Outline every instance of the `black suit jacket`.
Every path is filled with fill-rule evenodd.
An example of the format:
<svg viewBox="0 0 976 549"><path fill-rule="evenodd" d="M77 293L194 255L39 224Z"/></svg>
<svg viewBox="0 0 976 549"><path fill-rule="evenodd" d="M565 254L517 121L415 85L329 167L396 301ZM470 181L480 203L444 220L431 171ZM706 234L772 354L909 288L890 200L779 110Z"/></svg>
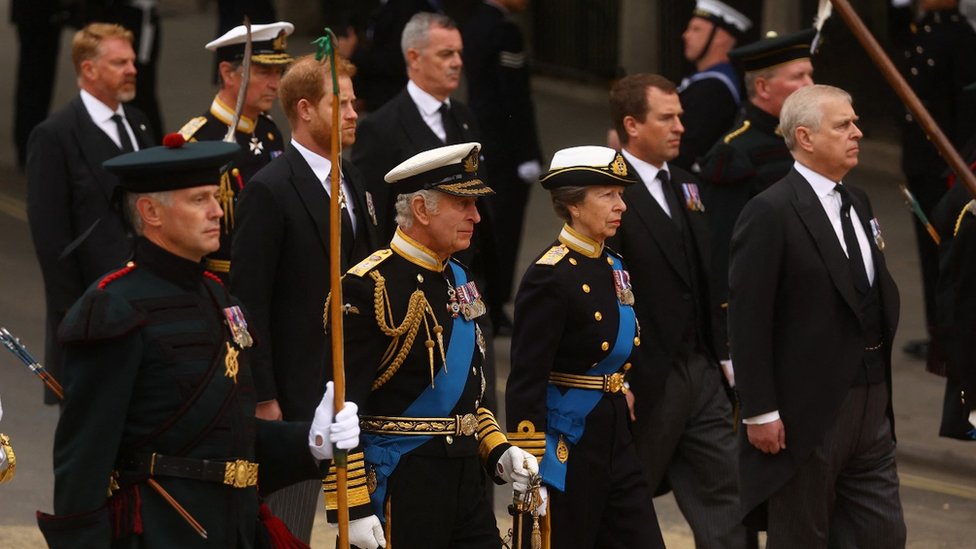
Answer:
<svg viewBox="0 0 976 549"><path fill-rule="evenodd" d="M715 360L728 357L724 328L718 321L718 304L711 297L708 286L709 247L708 228L704 212L691 210L678 198L681 207L671 214L683 217L687 228L691 254L687 254L680 230L651 195L642 181L626 188L623 196L627 206L618 234L608 243L622 254L631 275L635 297L635 310L641 327L643 367L632 374L632 384L640 407L653 405L674 363L692 352L700 352ZM671 189L675 197L682 197L681 184L698 184L697 179L687 171L669 164Z"/></svg>
<svg viewBox="0 0 976 549"><path fill-rule="evenodd" d="M743 419L778 410L786 428L786 449L775 455L765 455L752 446L741 428L740 451L741 499L744 513L753 509L787 481L823 439L825 433L838 419L836 414L862 362L865 348L876 342L866 340L847 258L815 192L799 172L793 171L747 204L736 224L731 243L729 331ZM884 257L874 241L869 223L873 215L867 195L858 188L850 188L853 205L870 240L883 316L882 329L887 385L891 388L890 357L899 311L898 291L886 267ZM890 400L888 414L894 431Z"/></svg>
<svg viewBox="0 0 976 549"><path fill-rule="evenodd" d="M123 152L92 120L78 94L73 100L34 129L28 142L27 177L27 214L35 249L44 281L46 305L46 364L55 376L60 372L61 350L55 338L57 328L66 311L83 293L87 286L104 274L117 268L131 256L132 245L122 215L112 206L112 196L118 179L102 167L103 162ZM135 108L123 107L141 149L155 144L145 115ZM72 252L64 253L73 244Z"/></svg>
<svg viewBox="0 0 976 549"><path fill-rule="evenodd" d="M366 189L373 197L382 240L387 243L395 230L394 195L383 177L399 163L418 153L446 145L432 131L423 120L419 111L405 87L398 95L359 123L351 158L352 162L361 169L365 179ZM469 108L459 101L451 99L451 111L461 129L461 142L478 141L480 134L475 116Z"/></svg>
<svg viewBox="0 0 976 549"><path fill-rule="evenodd" d="M277 398L285 420L310 420L324 392L326 382L332 378L329 337L323 330L323 313L329 287L329 196L299 151L290 145L284 153L254 175L241 194L237 207L237 224L232 244L231 290L247 309L258 338L251 357L258 402ZM354 206L357 219L355 263L378 247L377 228L368 212L361 174L349 163L343 163L343 174L355 196L346 197Z"/></svg>

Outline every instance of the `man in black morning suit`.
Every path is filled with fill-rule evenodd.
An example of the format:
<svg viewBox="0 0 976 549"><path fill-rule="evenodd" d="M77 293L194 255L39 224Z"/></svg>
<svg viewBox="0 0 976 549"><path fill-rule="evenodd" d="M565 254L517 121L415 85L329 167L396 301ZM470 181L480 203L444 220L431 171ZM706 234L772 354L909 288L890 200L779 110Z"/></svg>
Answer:
<svg viewBox="0 0 976 549"><path fill-rule="evenodd" d="M610 92L610 114L622 144L622 155L641 183L625 188L624 199L628 206L619 231L609 244L625 257L633 282L636 314L643 336L644 368L634 368L631 386L635 400L635 440L644 472L652 491L669 484L683 513L692 528L697 548L742 548L746 539L740 522L733 414L718 361L729 358L724 327L719 323L718 304L709 291L709 231L695 176L669 163L678 155L683 129L680 118L683 113L675 85L659 75L637 74L621 79Z"/></svg>
<svg viewBox="0 0 976 549"><path fill-rule="evenodd" d="M33 130L28 145L27 172L27 213L36 253L44 280L46 307L46 333L45 364L56 378L61 372L62 350L55 338L57 328L67 310L98 277L120 266L131 254L132 244L126 233L121 214L113 210L111 198L118 179L101 166L104 161L128 151L138 150L154 144L147 119L140 111L122 104L134 98L136 73L131 33L120 26L107 24L92 24L77 32L71 43L80 92L71 102ZM53 394L45 393L48 404L58 402Z"/></svg>
<svg viewBox="0 0 976 549"><path fill-rule="evenodd" d="M281 81L279 97L292 129L292 141L283 154L253 176L241 195L237 211L238 218L232 248L231 288L248 309L261 344L252 355L259 419L310 420L331 373L331 352L322 322L329 285L329 192L326 187L331 184L331 79L326 78L328 68L309 55L297 61ZM367 204L360 174L350 163L343 163L342 169L342 196L345 206L342 215L342 272L378 247L375 218ZM314 520L315 505L320 487L314 480L285 490L302 493L274 494L268 500L273 511L285 521L296 536L308 542ZM355 99L351 78L355 68L341 58L337 66L339 76L341 139L344 146L351 145L355 138L356 113L351 104Z"/></svg>
<svg viewBox="0 0 976 549"><path fill-rule="evenodd" d="M729 323L731 349L745 426L740 437L740 470L742 511L748 514L768 499L768 545L771 549L822 547L904 548L906 530L898 492L891 393L891 348L900 308L897 289L885 266L882 235L866 194L841 182L858 161L858 143L861 137L849 94L835 87L818 85L799 89L786 100L779 119L786 142L796 161L788 176L748 202L735 226L731 243Z"/></svg>

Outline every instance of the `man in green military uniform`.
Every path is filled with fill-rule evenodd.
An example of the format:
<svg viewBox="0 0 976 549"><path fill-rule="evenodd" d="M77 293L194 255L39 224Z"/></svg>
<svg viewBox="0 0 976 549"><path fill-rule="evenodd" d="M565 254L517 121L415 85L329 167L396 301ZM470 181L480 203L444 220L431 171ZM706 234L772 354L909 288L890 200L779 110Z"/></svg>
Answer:
<svg viewBox="0 0 976 549"><path fill-rule="evenodd" d="M233 138L241 146L231 168L223 173L220 182L220 203L225 213L222 223L221 244L219 250L207 256L207 268L218 275L225 283L229 281L231 244L235 222L234 210L239 193L254 174L284 152L285 146L281 133L269 114L276 97L281 78L293 58L287 52L286 37L294 31L292 23L278 22L251 26L252 50L248 83L241 113ZM235 116L235 109L243 82L243 57L247 38L246 29L242 24L206 45L206 49L217 52L219 89L208 111L186 123L179 131L187 141L217 141L225 138Z"/></svg>
<svg viewBox="0 0 976 549"><path fill-rule="evenodd" d="M395 547L438 549L500 548L500 541L493 511L485 493L485 473L497 483L514 482L516 491L525 492L530 476L539 472L535 457L509 443L494 419L491 382L482 372L487 350L481 324L487 311L482 296L466 268L450 256L469 247L474 227L480 221L475 199L494 193L478 176L479 143L462 143L421 152L400 164L384 176L394 193L397 229L387 249L378 250L347 272L342 284L347 364L357 365L348 372L348 397L362 405L363 450L349 455L350 543L364 549L390 544ZM327 510L335 507L335 483L326 479Z"/></svg>
<svg viewBox="0 0 976 549"><path fill-rule="evenodd" d="M55 488L54 515L38 513L39 525L50 547L204 547L247 548L259 546L265 529L258 527L258 486L264 493L307 478L320 478L335 445L345 449L358 445L358 418L355 404L348 404L333 422L331 386L311 422L266 422L255 419L255 394L246 350L253 342L243 310L215 276L204 270L200 260L219 246L218 169L238 152L238 145L219 142L183 144L179 134L163 140L172 147L157 147L114 158L104 166L119 175L133 227L139 236L133 262L95 282L67 314L58 334L66 349L65 402L54 440Z"/></svg>
<svg viewBox="0 0 976 549"><path fill-rule="evenodd" d="M729 245L734 224L745 204L754 196L785 176L791 168L794 161L779 130L779 116L783 103L795 90L812 84L811 42L815 34L812 29L780 37L773 37L733 50L729 55L744 71L749 100L729 133L716 143L702 160L700 178L704 185L702 193L711 235L712 271L712 286L725 311L728 294ZM731 364L723 360L723 368L732 383Z"/></svg>

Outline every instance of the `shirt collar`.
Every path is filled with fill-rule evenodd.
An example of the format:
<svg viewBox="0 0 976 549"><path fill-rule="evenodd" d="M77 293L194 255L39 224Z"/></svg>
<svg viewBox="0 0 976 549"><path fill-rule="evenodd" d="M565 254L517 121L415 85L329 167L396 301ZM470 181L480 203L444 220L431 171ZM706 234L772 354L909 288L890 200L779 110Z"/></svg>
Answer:
<svg viewBox="0 0 976 549"><path fill-rule="evenodd" d="M597 258L601 256L603 251L603 245L583 235L577 231L571 228L568 224L564 224L558 238L560 242L569 248L587 257L593 258Z"/></svg>
<svg viewBox="0 0 976 549"><path fill-rule="evenodd" d="M655 181L659 172L663 170L670 176L668 166L665 161L660 168L636 157L625 149L622 149L621 152L624 157L631 165L646 184L649 184Z"/></svg>
<svg viewBox="0 0 976 549"><path fill-rule="evenodd" d="M124 113L121 103L114 112L109 107L94 96L85 90L80 90L80 95L87 112L94 121L98 123L109 121L113 115L118 114L124 117Z"/></svg>
<svg viewBox="0 0 976 549"><path fill-rule="evenodd" d="M408 261L425 269L436 272L441 272L445 269L447 261L440 261L434 252L417 241L411 238L407 235L398 227L391 241L391 249Z"/></svg>
<svg viewBox="0 0 976 549"><path fill-rule="evenodd" d="M235 109L228 106L220 100L216 95L210 107L210 113L221 122L228 126L233 122ZM255 129L256 125L255 121L242 114L237 126L237 131L248 134L253 133Z"/></svg>
<svg viewBox="0 0 976 549"><path fill-rule="evenodd" d="M327 177L331 175L331 170L332 164L331 160L311 151L292 138L291 144L301 155L312 170L315 175L320 182L324 182Z"/></svg>
<svg viewBox="0 0 976 549"><path fill-rule="evenodd" d="M427 92L423 90L410 79L407 85L407 91L411 98L423 115L430 116L437 113L443 103L447 103L450 107L450 98L442 102Z"/></svg>
<svg viewBox="0 0 976 549"><path fill-rule="evenodd" d="M794 168L809 183L819 198L823 198L835 192L835 186L843 182L834 182L799 162L795 160Z"/></svg>

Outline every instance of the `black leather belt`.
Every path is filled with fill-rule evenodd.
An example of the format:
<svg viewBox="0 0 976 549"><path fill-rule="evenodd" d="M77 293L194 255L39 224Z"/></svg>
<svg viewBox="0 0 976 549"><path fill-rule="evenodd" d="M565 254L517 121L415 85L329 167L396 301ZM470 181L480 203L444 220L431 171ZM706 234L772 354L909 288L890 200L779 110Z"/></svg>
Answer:
<svg viewBox="0 0 976 549"><path fill-rule="evenodd" d="M243 488L257 485L258 464L244 460L234 460L224 461L167 456L153 453L140 455L127 460L124 464L124 470L155 476L164 476L206 481L223 484L237 488Z"/></svg>

